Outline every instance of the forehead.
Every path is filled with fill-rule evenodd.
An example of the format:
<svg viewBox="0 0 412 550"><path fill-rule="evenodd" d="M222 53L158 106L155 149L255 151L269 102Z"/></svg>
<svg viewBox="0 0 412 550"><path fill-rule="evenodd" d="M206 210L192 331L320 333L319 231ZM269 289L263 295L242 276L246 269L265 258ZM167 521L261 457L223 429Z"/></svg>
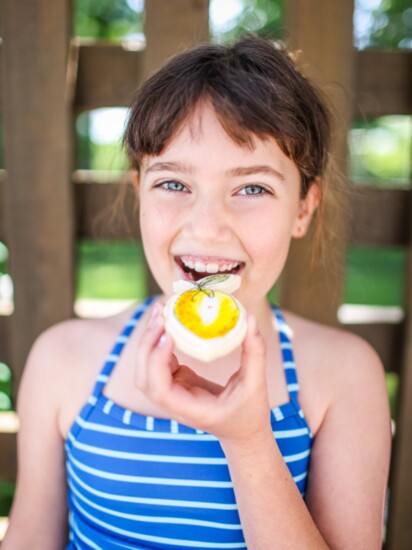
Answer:
<svg viewBox="0 0 412 550"><path fill-rule="evenodd" d="M268 165L282 173L297 170L294 164L282 151L273 137L259 137L252 133L245 133L247 141L240 143L233 138L224 127L212 105L208 103L202 103L190 112L159 155L144 157L141 168L146 169L158 161L179 163L194 167L201 166L209 169L221 167L225 170L241 166L256 165Z"/></svg>

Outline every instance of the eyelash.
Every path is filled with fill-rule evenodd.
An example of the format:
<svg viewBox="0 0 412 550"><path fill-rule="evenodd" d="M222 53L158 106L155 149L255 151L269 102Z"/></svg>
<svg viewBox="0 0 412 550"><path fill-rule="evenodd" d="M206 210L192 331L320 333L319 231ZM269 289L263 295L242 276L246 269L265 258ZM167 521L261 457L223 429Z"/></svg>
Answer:
<svg viewBox="0 0 412 550"><path fill-rule="evenodd" d="M179 193L180 191L169 189L165 187L166 185L171 184L176 184L181 186L184 187L184 185L177 181L173 180L167 180L155 185L155 188L159 188L164 191L166 192L173 193Z"/></svg>
<svg viewBox="0 0 412 550"><path fill-rule="evenodd" d="M246 189L254 188L255 189L260 189L259 193L242 193L238 192L243 196L256 198L254 197L260 197L263 195L273 195L273 192L270 191L261 185L259 185L256 183L251 183L250 185L246 185L239 190L240 191L246 191Z"/></svg>
<svg viewBox="0 0 412 550"><path fill-rule="evenodd" d="M261 185L255 184L251 184L243 187L240 191L250 188L258 188L262 191L258 193L250 193L252 194L243 193L242 196L246 196L255 198L264 195L268 194L269 195L273 195L274 193L270 191ZM186 187L178 181L172 180L167 180L156 185L155 187L169 193L176 193L183 192L183 190L169 189L165 186L169 184L176 184L182 187Z"/></svg>

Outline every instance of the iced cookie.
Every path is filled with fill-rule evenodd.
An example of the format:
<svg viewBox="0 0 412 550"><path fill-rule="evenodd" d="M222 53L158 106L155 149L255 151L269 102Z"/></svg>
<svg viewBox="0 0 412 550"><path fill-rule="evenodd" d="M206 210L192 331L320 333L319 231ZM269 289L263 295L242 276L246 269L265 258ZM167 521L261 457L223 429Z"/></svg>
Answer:
<svg viewBox="0 0 412 550"><path fill-rule="evenodd" d="M247 325L245 308L230 293L235 291L239 288L241 280L239 276L230 274L219 274L206 277L196 281L179 280L172 284L175 294L167 302L164 309L165 321L165 330L172 336L177 349L197 359L208 362L227 354L240 345L246 333Z"/></svg>

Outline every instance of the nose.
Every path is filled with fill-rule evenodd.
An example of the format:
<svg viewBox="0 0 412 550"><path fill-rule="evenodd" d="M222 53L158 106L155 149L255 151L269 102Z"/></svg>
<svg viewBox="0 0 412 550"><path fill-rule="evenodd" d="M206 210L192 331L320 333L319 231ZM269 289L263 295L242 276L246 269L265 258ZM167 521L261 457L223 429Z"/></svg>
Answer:
<svg viewBox="0 0 412 550"><path fill-rule="evenodd" d="M185 227L186 234L198 242L228 242L231 238L232 234L231 221L231 217L229 211L218 199L211 197L205 197L204 195L196 200L195 204L192 204L191 208L186 220Z"/></svg>

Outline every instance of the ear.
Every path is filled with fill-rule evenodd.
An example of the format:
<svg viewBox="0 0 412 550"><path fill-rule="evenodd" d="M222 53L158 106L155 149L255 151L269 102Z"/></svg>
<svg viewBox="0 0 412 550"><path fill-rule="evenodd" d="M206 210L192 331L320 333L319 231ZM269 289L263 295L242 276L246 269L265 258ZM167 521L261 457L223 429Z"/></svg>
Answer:
<svg viewBox="0 0 412 550"><path fill-rule="evenodd" d="M310 185L306 195L303 199L300 199L299 208L292 230L292 237L299 238L304 237L307 233L313 216L321 200L321 188L318 180L314 180Z"/></svg>

